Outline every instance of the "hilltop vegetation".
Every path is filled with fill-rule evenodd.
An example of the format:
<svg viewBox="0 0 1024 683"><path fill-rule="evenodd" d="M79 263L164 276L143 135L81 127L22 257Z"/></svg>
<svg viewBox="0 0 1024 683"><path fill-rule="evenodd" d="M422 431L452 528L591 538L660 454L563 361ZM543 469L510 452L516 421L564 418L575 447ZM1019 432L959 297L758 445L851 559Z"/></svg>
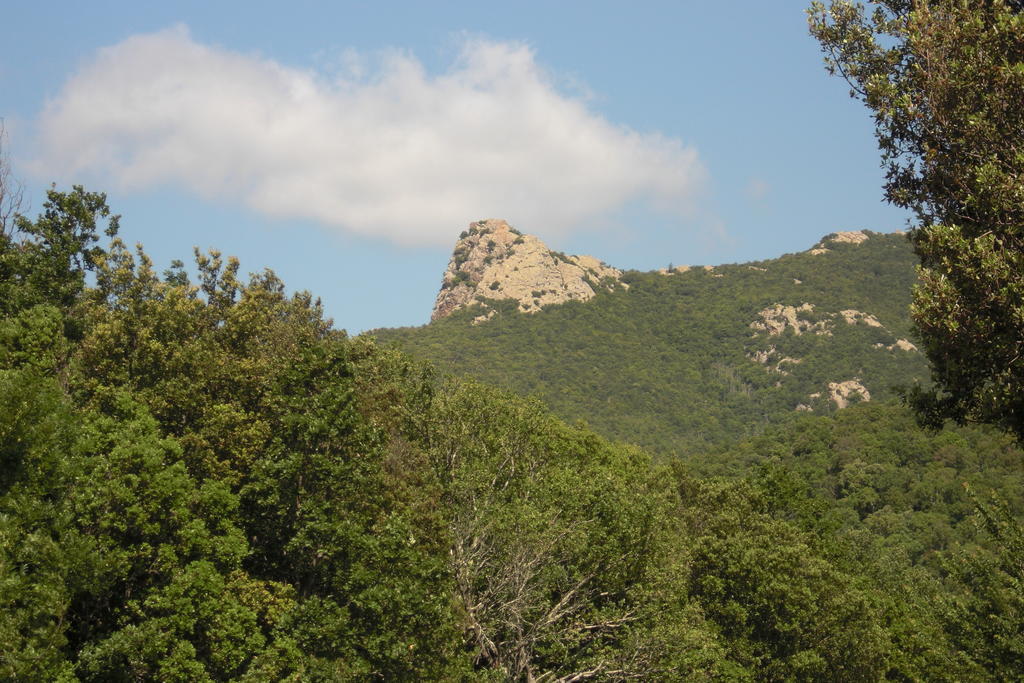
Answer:
<svg viewBox="0 0 1024 683"><path fill-rule="evenodd" d="M606 437L632 442L664 454L693 453L759 433L768 425L789 419L799 405L827 415L837 407L829 398L829 384L857 380L876 401L894 397L894 386L910 386L928 376L922 354L894 346L911 335L908 312L915 260L905 236L873 233L859 244L829 240L823 253L802 252L763 262L692 269L672 274L629 272L622 279L630 288L602 291L589 301L547 306L541 314L519 314L513 301L488 301L500 313L482 324L472 324L481 311L472 306L423 327L373 331L378 340L435 363L439 368L539 398L565 420L584 420ZM778 305L800 308L799 319L810 327L804 330L788 325L778 335L751 326L763 321L762 312ZM844 318L843 310L867 315Z"/></svg>
<svg viewBox="0 0 1024 683"><path fill-rule="evenodd" d="M116 238L101 248L95 240L108 215L103 197L79 190L51 193L42 217L21 222L0 241L3 320L0 332L0 623L0 677L16 680L516 680L731 679L950 680L1004 678L1020 668L1021 603L1013 561L1021 540L1001 514L1020 514L1020 452L986 430L922 433L902 409L865 404L828 416L809 416L708 458L657 465L644 452L561 422L539 404L472 381L442 378L421 362L331 329L312 296L290 295L270 271L241 278L237 261L197 252L195 284L179 265L158 275L141 249L133 253ZM974 505L957 481L1001 490L1010 507ZM686 279L652 278L650 286L676 287Z"/></svg>

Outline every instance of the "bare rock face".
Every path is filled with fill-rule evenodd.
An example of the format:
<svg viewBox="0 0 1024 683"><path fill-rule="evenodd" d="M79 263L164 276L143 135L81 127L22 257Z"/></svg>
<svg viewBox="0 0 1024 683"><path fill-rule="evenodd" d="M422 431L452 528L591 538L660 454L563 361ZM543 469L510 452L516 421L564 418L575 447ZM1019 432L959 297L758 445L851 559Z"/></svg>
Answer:
<svg viewBox="0 0 1024 683"><path fill-rule="evenodd" d="M837 408L842 409L846 407L856 398L865 401L870 401L871 397L867 388L857 379L853 379L842 382L830 382L828 386L829 398L836 404Z"/></svg>
<svg viewBox="0 0 1024 683"><path fill-rule="evenodd" d="M770 336L779 336L788 328L793 330L796 335L808 332L820 335L831 335L827 320L820 320L816 322L806 319L800 315L814 311L814 304L804 303L797 307L780 304L776 304L764 309L758 313L758 319L750 323L750 328L755 330L755 335L759 332L765 332Z"/></svg>
<svg viewBox="0 0 1024 683"><path fill-rule="evenodd" d="M874 315L854 309L845 309L835 313L819 313L817 323L806 318L816 309L814 305L806 302L798 306L775 304L760 311L757 318L748 326L754 330L754 337L763 332L770 336L778 336L791 328L796 335L808 332L820 335L831 336L835 323L841 320L848 325L864 325L885 330L886 329ZM916 347L907 340L899 339L893 345L875 344L876 349L884 347L890 350L896 348L906 351L917 351Z"/></svg>
<svg viewBox="0 0 1024 683"><path fill-rule="evenodd" d="M838 382L828 382L826 398L835 404L837 409L842 409L857 401L871 401L871 394L858 378ZM800 403L793 408L799 412L814 412L814 407L809 403ZM812 403L822 398L822 392L808 394L808 398Z"/></svg>
<svg viewBox="0 0 1024 683"><path fill-rule="evenodd" d="M838 243L859 244L869 239L870 236L864 231L860 230L856 231L842 231L830 234L823 239L809 251L811 255L818 255L832 251L826 247L830 243Z"/></svg>
<svg viewBox="0 0 1024 683"><path fill-rule="evenodd" d="M914 352L918 351L917 347L907 339L896 339L895 343L888 345L881 343L874 344L874 347L879 349L883 348L890 351L898 350L910 352Z"/></svg>
<svg viewBox="0 0 1024 683"><path fill-rule="evenodd" d="M593 297L599 288L627 287L620 280L622 272L590 256L571 256L552 251L535 236L522 234L501 219L488 219L472 223L457 241L432 312L431 320L440 319L463 307L476 303L486 306L484 299L515 299L521 312L535 313L545 305L575 300L585 301ZM491 313L477 318L474 323L479 324L491 318Z"/></svg>
<svg viewBox="0 0 1024 683"><path fill-rule="evenodd" d="M846 243L859 244L870 238L862 229L857 231L841 231L834 234L829 241L840 243Z"/></svg>
<svg viewBox="0 0 1024 683"><path fill-rule="evenodd" d="M782 375L789 375L790 373L782 367L786 364L800 364L802 359L785 356L780 357L774 345L762 350L756 350L746 356L756 362L766 366L770 370Z"/></svg>
<svg viewBox="0 0 1024 683"><path fill-rule="evenodd" d="M846 309L839 312L840 315L848 325L855 325L861 322L867 326L879 328L883 327L874 315L866 313L853 309Z"/></svg>
<svg viewBox="0 0 1024 683"><path fill-rule="evenodd" d="M845 325L875 328L891 335L892 343L874 342L872 348L894 352L917 352L917 348L907 339L898 338L882 324L875 315L855 309L842 309L835 313L817 310L814 304L804 302L796 306L777 303L762 309L748 327L753 330L752 340L762 340L759 344L747 352L747 358L763 366L767 372L782 376L790 375L791 366L801 363L803 359L786 356L779 347L785 345L785 335L789 330L794 335L810 334L831 337ZM846 381L828 382L825 398L835 404L836 408L841 409L856 401L871 401L870 390L857 377ZM822 391L807 395L808 401L797 404L794 409L798 411L811 412L822 405ZM772 344L764 345L766 340L771 338Z"/></svg>

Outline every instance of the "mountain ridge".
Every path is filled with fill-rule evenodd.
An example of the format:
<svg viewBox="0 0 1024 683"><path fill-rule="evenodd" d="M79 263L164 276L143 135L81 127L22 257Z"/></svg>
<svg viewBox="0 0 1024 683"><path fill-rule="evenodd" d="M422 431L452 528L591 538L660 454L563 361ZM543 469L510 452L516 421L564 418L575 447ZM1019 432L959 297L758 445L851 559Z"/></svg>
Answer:
<svg viewBox="0 0 1024 683"><path fill-rule="evenodd" d="M758 434L768 425L784 421L799 413L830 414L851 403L895 399L896 387L928 382L925 357L917 351L909 317L911 287L916 279L916 257L904 235L852 231L830 233L809 250L762 261L646 272L623 271L615 288L596 288L592 297L541 305L527 315L518 300L492 297L487 285L473 289L464 305L422 327L377 330L367 333L458 375L465 375L543 400L564 420L584 420L608 438L629 441L663 454L697 450Z"/></svg>
<svg viewBox="0 0 1024 683"><path fill-rule="evenodd" d="M570 255L550 249L539 237L521 232L502 219L490 218L472 222L456 241L431 314L431 322L447 317L458 310L476 305L484 312L472 319L474 325L491 319L496 312L490 301L514 299L521 313L537 313L546 306L571 301L589 301L600 290L628 289L629 284L621 279L625 271L589 255ZM808 249L800 253L818 256L831 253L830 245L861 245L873 236L898 236L903 232L879 233L863 230L830 232ZM746 265L749 269L764 272L764 268L756 265L765 261L754 261L749 263L712 265L678 265L647 272L670 276L682 274L700 268L715 277L723 277L716 269L728 265Z"/></svg>

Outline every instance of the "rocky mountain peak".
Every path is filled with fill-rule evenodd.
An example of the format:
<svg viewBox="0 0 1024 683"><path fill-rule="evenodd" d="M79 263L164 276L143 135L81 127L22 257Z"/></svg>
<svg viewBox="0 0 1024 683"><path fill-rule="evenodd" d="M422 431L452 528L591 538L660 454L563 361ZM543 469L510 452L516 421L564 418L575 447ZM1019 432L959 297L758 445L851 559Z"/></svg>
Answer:
<svg viewBox="0 0 1024 683"><path fill-rule="evenodd" d="M602 287L610 289L625 285L620 282L622 272L590 256L573 256L550 250L539 238L519 232L502 219L488 219L471 223L455 244L431 317L432 321L442 318L461 308L476 303L488 308L487 300L513 299L517 301L519 310L528 313L538 312L545 305L575 300L587 301ZM476 319L482 323L492 312Z"/></svg>
<svg viewBox="0 0 1024 683"><path fill-rule="evenodd" d="M809 250L809 254L816 255L824 254L832 251L827 246L831 244L852 244L857 245L861 244L870 238L870 233L863 230L858 230L854 231L843 231L832 233L826 236L817 244Z"/></svg>

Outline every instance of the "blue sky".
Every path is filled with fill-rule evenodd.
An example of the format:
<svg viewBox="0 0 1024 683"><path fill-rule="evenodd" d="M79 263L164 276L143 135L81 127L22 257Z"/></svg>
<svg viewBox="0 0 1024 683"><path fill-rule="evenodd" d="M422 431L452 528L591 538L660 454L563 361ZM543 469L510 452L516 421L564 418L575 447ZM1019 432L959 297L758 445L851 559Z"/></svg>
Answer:
<svg viewBox="0 0 1024 683"><path fill-rule="evenodd" d="M566 252L592 254L618 267L648 270L674 264L711 264L762 259L808 248L823 234L848 229L902 230L907 215L880 202L882 177L868 113L848 96L845 84L825 74L817 44L807 35L803 1L677 2L338 2L18 3L5 9L6 37L0 45L0 107L15 172L29 188L34 212L50 182L104 191L122 219L122 237L143 244L159 267L190 257L193 245L239 256L245 271L273 268L291 289L308 289L321 298L335 325L350 331L426 323L454 240L471 220L498 217Z"/></svg>

